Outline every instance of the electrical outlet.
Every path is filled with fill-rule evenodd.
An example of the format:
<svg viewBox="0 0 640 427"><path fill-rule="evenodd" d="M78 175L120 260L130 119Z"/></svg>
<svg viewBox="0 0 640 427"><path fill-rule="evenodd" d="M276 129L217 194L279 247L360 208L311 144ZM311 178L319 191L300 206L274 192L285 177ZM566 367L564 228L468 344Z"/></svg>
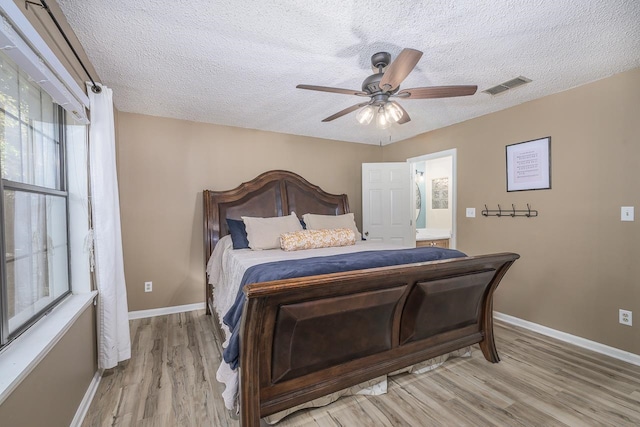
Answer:
<svg viewBox="0 0 640 427"><path fill-rule="evenodd" d="M624 325L631 326L632 326L632 312L633 311L620 309L619 312L619 323Z"/></svg>
<svg viewBox="0 0 640 427"><path fill-rule="evenodd" d="M146 292L152 292L152 282L150 281L146 282L145 281L144 287L145 285L144 290Z"/></svg>
<svg viewBox="0 0 640 427"><path fill-rule="evenodd" d="M477 215L476 214L475 208L466 208L466 217L473 218Z"/></svg>

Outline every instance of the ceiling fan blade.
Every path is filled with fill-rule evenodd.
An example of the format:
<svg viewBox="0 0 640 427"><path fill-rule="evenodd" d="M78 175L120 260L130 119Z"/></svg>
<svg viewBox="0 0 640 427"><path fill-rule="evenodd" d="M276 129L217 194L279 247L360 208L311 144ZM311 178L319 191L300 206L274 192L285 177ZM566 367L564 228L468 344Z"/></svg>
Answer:
<svg viewBox="0 0 640 427"><path fill-rule="evenodd" d="M390 103L394 104L402 113L402 115L400 119L395 123L399 124L403 124L409 122L411 119L406 110L398 103L394 101L390 101Z"/></svg>
<svg viewBox="0 0 640 427"><path fill-rule="evenodd" d="M416 65L423 54L422 52L414 49L404 48L392 63L387 68L379 84L380 88L384 91L388 92L399 86L402 81L406 78Z"/></svg>
<svg viewBox="0 0 640 427"><path fill-rule="evenodd" d="M295 88L318 91L344 94L362 96L370 96L368 93L361 91L346 89L320 86L299 84Z"/></svg>
<svg viewBox="0 0 640 427"><path fill-rule="evenodd" d="M364 102L366 103L362 103L351 106L322 120L322 122L328 122L336 119L342 116L352 112L360 108L369 104L369 102Z"/></svg>
<svg viewBox="0 0 640 427"><path fill-rule="evenodd" d="M427 87L404 89L399 91L395 96L405 99L417 99L440 98L466 96L475 94L477 90L477 86L473 85L466 86L441 86Z"/></svg>

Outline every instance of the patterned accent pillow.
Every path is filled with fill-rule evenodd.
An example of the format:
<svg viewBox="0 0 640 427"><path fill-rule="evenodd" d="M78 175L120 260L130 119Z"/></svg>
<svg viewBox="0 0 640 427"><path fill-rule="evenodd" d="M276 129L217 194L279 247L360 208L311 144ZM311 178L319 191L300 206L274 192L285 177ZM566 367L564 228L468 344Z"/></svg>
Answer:
<svg viewBox="0 0 640 427"><path fill-rule="evenodd" d="M348 228L339 228L337 229L306 230L284 233L280 235L280 248L286 251L290 251L319 248L355 245L356 239L354 231Z"/></svg>
<svg viewBox="0 0 640 427"><path fill-rule="evenodd" d="M355 223L354 214L350 213L341 215L323 215L307 213L303 215L303 220L306 225L306 229L320 230L321 229L327 229L348 228L354 231L357 240L361 240L361 235Z"/></svg>

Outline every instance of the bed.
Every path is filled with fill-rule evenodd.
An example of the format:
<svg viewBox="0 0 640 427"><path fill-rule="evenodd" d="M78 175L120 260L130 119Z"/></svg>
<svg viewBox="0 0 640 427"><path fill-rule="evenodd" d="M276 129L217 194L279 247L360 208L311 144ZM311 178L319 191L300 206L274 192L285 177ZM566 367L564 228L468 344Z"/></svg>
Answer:
<svg viewBox="0 0 640 427"><path fill-rule="evenodd" d="M241 426L259 426L261 418L438 356L478 343L485 358L492 363L500 361L493 338L492 296L501 279L519 255L512 253L501 253L347 271L249 284L242 289L243 306L239 326L239 413ZM217 244L228 232L226 218L288 216L291 212L330 215L342 215L350 213L347 195L329 194L293 172L277 170L264 173L230 191L203 191L205 263L209 260ZM220 342L226 339L214 307L213 291L207 280L205 290L207 313L214 316ZM310 345L309 336L321 337ZM367 329L363 334L363 319L367 319ZM326 328L339 323L340 328Z"/></svg>

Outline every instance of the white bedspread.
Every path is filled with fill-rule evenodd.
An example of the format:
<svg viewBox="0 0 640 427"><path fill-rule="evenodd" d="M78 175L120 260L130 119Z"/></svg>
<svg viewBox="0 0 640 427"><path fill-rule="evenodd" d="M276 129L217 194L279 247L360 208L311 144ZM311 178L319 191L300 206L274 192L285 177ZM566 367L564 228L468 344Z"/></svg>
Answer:
<svg viewBox="0 0 640 427"><path fill-rule="evenodd" d="M255 265L271 262L296 259L336 255L364 251L398 249L406 249L406 247L396 245L358 241L356 245L295 251L287 252L280 249L260 250L242 249L234 250L230 236L224 236L217 244L207 266L207 272L209 279L209 284L213 286L213 304L220 321L234 303L243 277L246 270ZM225 325L226 338L229 339L229 332Z"/></svg>
<svg viewBox="0 0 640 427"><path fill-rule="evenodd" d="M217 314L220 322L235 301L242 279L246 270L255 265L277 261L335 255L372 250L406 249L406 247L396 245L359 241L354 245L350 246L314 249L289 252L278 249L254 251L250 249L233 249L231 238L227 235L219 240L207 264L207 272L209 279L209 283L213 288L213 308ZM386 375L376 379L307 403L267 418L267 422L275 422L292 412L307 407L323 406L336 400L341 396L357 394L377 395L386 393L387 387ZM226 388L222 395L227 408L231 410L236 408L236 400L238 388L238 375L237 370L233 370L223 360L216 374L217 380L225 384ZM417 372L433 369L434 363L441 364L450 356L447 355L422 364L418 367L408 368L402 371ZM227 326L223 324L222 328L225 334L225 342L223 348L227 347L228 340L231 334ZM459 351L454 355L465 355L470 354L470 348Z"/></svg>

